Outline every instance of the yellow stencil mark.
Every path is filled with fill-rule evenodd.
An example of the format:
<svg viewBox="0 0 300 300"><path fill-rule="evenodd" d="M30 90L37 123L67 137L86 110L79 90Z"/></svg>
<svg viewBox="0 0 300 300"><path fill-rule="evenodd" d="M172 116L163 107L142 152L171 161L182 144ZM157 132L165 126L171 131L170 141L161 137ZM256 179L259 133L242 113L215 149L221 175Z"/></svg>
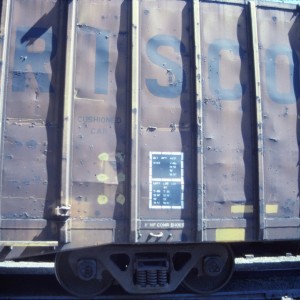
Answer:
<svg viewBox="0 0 300 300"><path fill-rule="evenodd" d="M121 194L118 195L116 200L119 204L124 205L125 201L125 196Z"/></svg>
<svg viewBox="0 0 300 300"><path fill-rule="evenodd" d="M253 205L232 205L231 208L231 213L253 213L254 210Z"/></svg>
<svg viewBox="0 0 300 300"><path fill-rule="evenodd" d="M245 239L245 229L241 228L219 228L221 229L216 229L216 241L244 241Z"/></svg>
<svg viewBox="0 0 300 300"><path fill-rule="evenodd" d="M103 153L102 153L98 155L98 159L101 161L108 161L109 159L109 154L105 152Z"/></svg>
<svg viewBox="0 0 300 300"><path fill-rule="evenodd" d="M108 197L104 195L99 195L97 199L97 201L99 205L103 205L107 203L108 201Z"/></svg>
<svg viewBox="0 0 300 300"><path fill-rule="evenodd" d="M266 213L269 214L274 214L278 213L278 205L276 204L267 204L265 208Z"/></svg>
<svg viewBox="0 0 300 300"><path fill-rule="evenodd" d="M109 179L108 175L101 173L102 174L98 174L96 177L99 182L104 182L108 180Z"/></svg>

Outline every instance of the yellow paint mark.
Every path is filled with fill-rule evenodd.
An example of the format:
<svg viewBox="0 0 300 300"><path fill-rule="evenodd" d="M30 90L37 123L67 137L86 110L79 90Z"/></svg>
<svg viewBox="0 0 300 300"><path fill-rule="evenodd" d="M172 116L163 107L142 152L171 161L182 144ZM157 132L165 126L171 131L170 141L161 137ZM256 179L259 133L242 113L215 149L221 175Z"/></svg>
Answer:
<svg viewBox="0 0 300 300"><path fill-rule="evenodd" d="M231 208L231 213L253 213L254 207L253 209L253 205L246 205L240 204L242 205L232 205Z"/></svg>
<svg viewBox="0 0 300 300"><path fill-rule="evenodd" d="M103 153L102 153L98 155L98 159L101 161L108 161L109 159L109 154L105 152Z"/></svg>
<svg viewBox="0 0 300 300"><path fill-rule="evenodd" d="M101 173L96 176L96 177L99 182L104 182L108 180L109 178L109 176L105 174Z"/></svg>
<svg viewBox="0 0 300 300"><path fill-rule="evenodd" d="M267 204L265 208L267 214L274 214L278 213L278 205L276 204Z"/></svg>
<svg viewBox="0 0 300 300"><path fill-rule="evenodd" d="M244 241L245 239L245 229L241 228L219 228L221 229L216 229L216 241Z"/></svg>
<svg viewBox="0 0 300 300"><path fill-rule="evenodd" d="M119 204L124 205L125 201L125 196L122 194L120 194L118 195L116 200Z"/></svg>
<svg viewBox="0 0 300 300"><path fill-rule="evenodd" d="M97 199L97 201L99 205L103 205L107 203L108 201L108 197L104 195L99 195Z"/></svg>

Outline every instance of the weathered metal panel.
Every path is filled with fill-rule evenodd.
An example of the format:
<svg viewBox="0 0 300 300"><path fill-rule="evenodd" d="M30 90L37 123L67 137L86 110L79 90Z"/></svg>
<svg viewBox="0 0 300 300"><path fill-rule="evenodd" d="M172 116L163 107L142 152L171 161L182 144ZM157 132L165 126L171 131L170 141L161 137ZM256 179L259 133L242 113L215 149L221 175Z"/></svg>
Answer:
<svg viewBox="0 0 300 300"><path fill-rule="evenodd" d="M300 45L300 22L299 15L292 10L284 9L274 9L270 7L262 7L257 10L260 63L263 118L263 128L264 182L264 191L266 228L268 228L268 219L299 218L299 112L298 103L300 96L299 69ZM265 239L283 238L287 236L281 230L266 230ZM298 226L291 226L289 236L299 236ZM281 227L285 227L283 221Z"/></svg>
<svg viewBox="0 0 300 300"><path fill-rule="evenodd" d="M203 168L204 220L220 219L219 226L224 227L222 220L227 219L245 219L249 221L244 229L245 233L243 239L254 239L256 234L255 217L257 189L255 179L256 149L256 138L253 94L252 72L250 67L251 59L250 26L247 6L241 5L205 2L200 2L202 69L202 79L203 97L202 101L203 117L203 154L204 158L203 165L198 167ZM214 240L213 233L208 228L202 239Z"/></svg>
<svg viewBox="0 0 300 300"><path fill-rule="evenodd" d="M129 6L127 1L82 1L77 2L76 9L76 20L72 24L71 30L75 31L75 41L73 46L75 50L74 73L66 75L74 81L72 101L72 123L70 177L70 184L71 212L72 219L82 219L82 228L84 229L85 220L94 219L101 223L107 223L109 219L114 219L115 223L111 230L110 241L126 241L127 226L123 225L123 220L128 218L129 197L127 188L129 172L127 164L129 160L128 145L128 135L130 124L128 110L129 105L128 98L129 78L130 54L128 50L129 42ZM90 234L89 243L107 242L109 240L102 234ZM86 240L81 241L75 237L81 235L81 231L76 230L72 235L79 243L86 244ZM113 238L113 228L116 234Z"/></svg>
<svg viewBox="0 0 300 300"><path fill-rule="evenodd" d="M298 103L300 95L299 79L300 33L299 13L295 6L270 2L227 1L141 0L80 0L76 1L50 0L6 0L2 7L0 50L1 56L1 136L1 240L24 242L31 240L56 241L66 248L106 243L147 242L189 242L299 238L299 120ZM16 255L26 255L32 252L18 251Z"/></svg>
<svg viewBox="0 0 300 300"><path fill-rule="evenodd" d="M159 241L194 241L195 235L193 225L195 221L195 191L194 187L195 183L194 163L195 151L195 122L193 82L192 71L193 60L191 11L192 6L190 1L141 1L140 14L140 37L141 41L140 50L140 63L142 67L140 77L140 126L139 147L140 178L139 219L143 220L145 228L141 228L139 241L155 241L157 232L165 234ZM151 228L154 238L147 232L142 232L147 226ZM171 223L178 226L176 231Z"/></svg>
<svg viewBox="0 0 300 300"><path fill-rule="evenodd" d="M3 104L3 121L1 163L2 168L1 197L1 240L54 240L58 238L54 226L50 231L50 220L53 216L53 209L60 194L60 179L59 172L60 168L61 138L61 114L63 106L64 70L65 26L64 19L60 17L65 13L65 4L61 1L27 1L18 0L14 1L4 1L3 7L6 11L6 29L7 35L3 37L4 42L5 64L2 69L2 80L4 79L1 92ZM25 223L39 220L45 222L46 226L38 228L17 228L13 231L6 228L5 221L17 221L23 219Z"/></svg>

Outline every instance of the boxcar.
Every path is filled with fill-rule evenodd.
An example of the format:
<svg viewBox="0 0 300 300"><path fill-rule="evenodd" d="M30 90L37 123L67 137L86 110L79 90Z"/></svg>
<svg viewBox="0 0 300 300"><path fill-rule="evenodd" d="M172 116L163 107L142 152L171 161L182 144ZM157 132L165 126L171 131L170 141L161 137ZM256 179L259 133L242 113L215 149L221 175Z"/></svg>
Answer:
<svg viewBox="0 0 300 300"><path fill-rule="evenodd" d="M234 254L286 248L289 252L299 240L299 168L300 114L298 101L300 97L300 11L297 0L282 1L129 0L1 0L0 143L1 148L0 199L0 260L21 259L49 253L56 253L55 265L57 278L65 289L77 296L90 297L103 292L115 279L128 293L159 293L173 291L182 283L192 291L205 294L219 290L228 282L234 270Z"/></svg>

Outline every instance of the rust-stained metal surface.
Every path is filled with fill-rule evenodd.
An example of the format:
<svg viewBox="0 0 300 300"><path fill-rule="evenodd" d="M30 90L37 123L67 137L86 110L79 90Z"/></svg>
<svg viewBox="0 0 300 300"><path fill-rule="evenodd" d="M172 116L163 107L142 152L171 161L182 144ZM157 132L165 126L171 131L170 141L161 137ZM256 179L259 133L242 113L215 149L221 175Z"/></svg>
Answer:
<svg viewBox="0 0 300 300"><path fill-rule="evenodd" d="M299 83L300 33L300 16L293 11L260 8L257 12L258 24L258 34L260 49L259 53L261 62L260 71L264 75L261 80L262 100L262 115L264 166L264 185L265 217L266 227L271 229L266 232L266 238L293 238L299 234L299 117L299 109L300 87ZM277 230L278 226L283 229Z"/></svg>
<svg viewBox="0 0 300 300"><path fill-rule="evenodd" d="M299 61L300 57L300 15L296 5L273 2L226 1L128 0L80 0L76 1L48 0L2 0L0 49L1 57L1 186L1 221L0 232L1 259L42 253L51 250L49 245L58 245L57 250L109 243L135 243L225 241L243 241L299 239L299 120L298 103L300 95ZM24 245L11 251L7 247L9 240L15 245ZM37 242L26 248L28 241Z"/></svg>
<svg viewBox="0 0 300 300"><path fill-rule="evenodd" d="M76 3L76 24L72 24L72 30L76 31L75 48L74 74L67 74L74 79L72 106L73 110L72 120L71 181L71 215L75 223L85 231L87 224L95 224L95 229L100 226L110 231L106 240L102 237L101 242L125 242L128 229L125 222L128 218L129 207L128 180L129 174L128 163L130 158L128 137L130 128L129 73L130 62L129 41L129 17L130 7L127 1L87 1L83 0ZM95 234L101 237L102 233L98 230L90 236L90 243L94 241ZM84 232L73 235L80 243Z"/></svg>
<svg viewBox="0 0 300 300"><path fill-rule="evenodd" d="M140 76L140 124L139 139L140 151L139 155L140 167L140 193L138 209L138 218L140 219L139 240L144 241L156 241L156 234L163 234L161 240L190 241L194 239L194 224L196 203L191 200L196 198L195 183L196 176L195 163L195 143L193 134L195 127L194 97L192 75L193 70L191 62L193 58L192 39L192 24L190 16L192 8L191 2L181 1L174 1L140 1L140 37L141 41L140 54L140 65L142 66ZM176 22L173 21L176 15ZM164 20L158 23L157 20Z"/></svg>
<svg viewBox="0 0 300 300"><path fill-rule="evenodd" d="M216 229L224 227L243 227L245 239L255 239L256 227L255 218L257 191L255 174L256 156L255 103L253 99L253 73L249 66L251 62L251 34L248 11L246 6L228 4L220 5L216 3L204 2L200 4L200 24L202 55L202 79L203 97L202 101L203 113L203 148L204 158L203 167L204 219L207 229L204 239L212 239L216 234ZM222 239L222 233L216 236Z"/></svg>
<svg viewBox="0 0 300 300"><path fill-rule="evenodd" d="M41 240L57 240L55 225L52 221L52 208L56 206L60 196L61 132L62 134L61 120L64 101L63 97L64 89L64 75L66 35L66 24L63 16L67 10L63 2L55 1L30 1L3 1L1 22L3 31L7 34L2 40L4 47L2 53L7 54L3 59L1 79L4 80L1 92L2 98L1 103L3 111L1 147L1 240L18 240L22 241Z"/></svg>

